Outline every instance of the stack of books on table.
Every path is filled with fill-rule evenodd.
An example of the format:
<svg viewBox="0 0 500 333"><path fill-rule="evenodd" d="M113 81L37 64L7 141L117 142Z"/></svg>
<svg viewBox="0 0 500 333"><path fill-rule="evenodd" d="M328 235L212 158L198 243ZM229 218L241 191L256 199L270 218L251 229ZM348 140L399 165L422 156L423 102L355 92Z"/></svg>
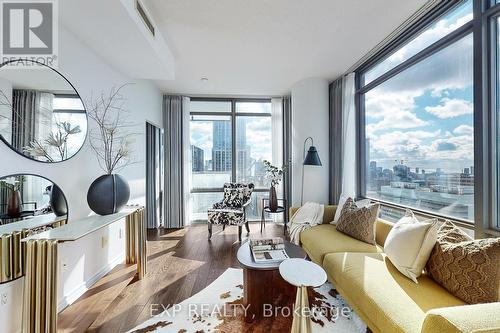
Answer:
<svg viewBox="0 0 500 333"><path fill-rule="evenodd" d="M283 238L271 238L269 239L251 239L249 243L253 258L256 263L267 263L280 262L284 260L289 258L285 250L285 246Z"/></svg>

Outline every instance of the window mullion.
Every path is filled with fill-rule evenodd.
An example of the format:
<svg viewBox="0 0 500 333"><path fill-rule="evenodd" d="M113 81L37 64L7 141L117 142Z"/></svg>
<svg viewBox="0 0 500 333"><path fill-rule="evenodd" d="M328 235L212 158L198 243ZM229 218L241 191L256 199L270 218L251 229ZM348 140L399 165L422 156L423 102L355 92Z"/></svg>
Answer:
<svg viewBox="0 0 500 333"><path fill-rule="evenodd" d="M232 175L232 182L235 183L236 181L236 163L237 165L236 156L237 156L236 151L237 147L236 146L237 142L236 141L236 101L233 99L231 102L231 120L232 138L231 143L232 141L232 149L231 153L232 159L231 167Z"/></svg>

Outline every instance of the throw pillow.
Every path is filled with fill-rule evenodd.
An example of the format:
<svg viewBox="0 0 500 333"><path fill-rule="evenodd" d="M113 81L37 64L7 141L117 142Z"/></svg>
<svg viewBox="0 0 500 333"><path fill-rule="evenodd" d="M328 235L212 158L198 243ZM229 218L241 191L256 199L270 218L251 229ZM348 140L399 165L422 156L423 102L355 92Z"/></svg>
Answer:
<svg viewBox="0 0 500 333"><path fill-rule="evenodd" d="M334 220L329 223L332 224L336 224L338 221L340 217L342 209L345 204L345 203L349 197L343 194L341 194L334 217ZM368 199L364 199L362 200L356 201L356 205L359 207L365 207L371 204L371 201Z"/></svg>
<svg viewBox="0 0 500 333"><path fill-rule="evenodd" d="M371 204L365 207L358 207L352 198L348 198L342 209L340 217L336 227L337 230L354 238L370 244L375 245L375 223L378 216L379 208L379 203Z"/></svg>
<svg viewBox="0 0 500 333"><path fill-rule="evenodd" d="M391 262L401 273L417 283L417 279L422 273L425 266L436 243L439 226L437 218L421 222L416 218L411 210L407 210L404 216L393 226L386 239L384 246L384 250Z"/></svg>
<svg viewBox="0 0 500 333"><path fill-rule="evenodd" d="M223 201L225 206L230 207L239 208L243 206L245 193L244 188L224 188L224 197Z"/></svg>
<svg viewBox="0 0 500 333"><path fill-rule="evenodd" d="M443 224L438 233L438 240L427 264L427 271L432 278L452 294L470 304L494 302L500 301L500 238L494 238L474 240L448 221Z"/></svg>

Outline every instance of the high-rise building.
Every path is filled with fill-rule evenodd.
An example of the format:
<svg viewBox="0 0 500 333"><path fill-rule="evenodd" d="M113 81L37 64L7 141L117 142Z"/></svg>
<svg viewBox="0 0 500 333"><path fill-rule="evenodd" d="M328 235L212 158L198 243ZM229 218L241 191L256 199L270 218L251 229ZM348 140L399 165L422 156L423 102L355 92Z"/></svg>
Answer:
<svg viewBox="0 0 500 333"><path fill-rule="evenodd" d="M213 121L213 138L212 163L213 171L231 171L232 167L232 134L231 121L227 120L228 121ZM250 148L247 144L246 135L246 123L245 119L239 119L236 123L236 170L239 179L246 180L248 175L251 173L250 152Z"/></svg>
<svg viewBox="0 0 500 333"><path fill-rule="evenodd" d="M251 147L247 146L246 125L246 118L239 118L236 123L236 160L237 158L236 170L239 180L245 182L251 180L247 177L251 175L251 170L252 165L250 155Z"/></svg>
<svg viewBox="0 0 500 333"><path fill-rule="evenodd" d="M199 172L204 171L204 150L194 145L191 145L192 163L192 171L195 172Z"/></svg>
<svg viewBox="0 0 500 333"><path fill-rule="evenodd" d="M212 159L212 163L213 171L231 171L232 163L232 146L231 141L232 137L231 122L228 120L224 120L220 121L213 121L213 140Z"/></svg>

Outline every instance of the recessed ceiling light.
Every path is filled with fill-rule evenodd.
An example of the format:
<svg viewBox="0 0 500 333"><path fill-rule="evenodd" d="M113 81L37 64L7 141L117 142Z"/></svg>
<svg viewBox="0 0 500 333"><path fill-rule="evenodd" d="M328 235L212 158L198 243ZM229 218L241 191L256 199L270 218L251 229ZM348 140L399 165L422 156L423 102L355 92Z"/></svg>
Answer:
<svg viewBox="0 0 500 333"><path fill-rule="evenodd" d="M201 77L201 81L204 83L207 83L208 82L208 78L206 77Z"/></svg>

